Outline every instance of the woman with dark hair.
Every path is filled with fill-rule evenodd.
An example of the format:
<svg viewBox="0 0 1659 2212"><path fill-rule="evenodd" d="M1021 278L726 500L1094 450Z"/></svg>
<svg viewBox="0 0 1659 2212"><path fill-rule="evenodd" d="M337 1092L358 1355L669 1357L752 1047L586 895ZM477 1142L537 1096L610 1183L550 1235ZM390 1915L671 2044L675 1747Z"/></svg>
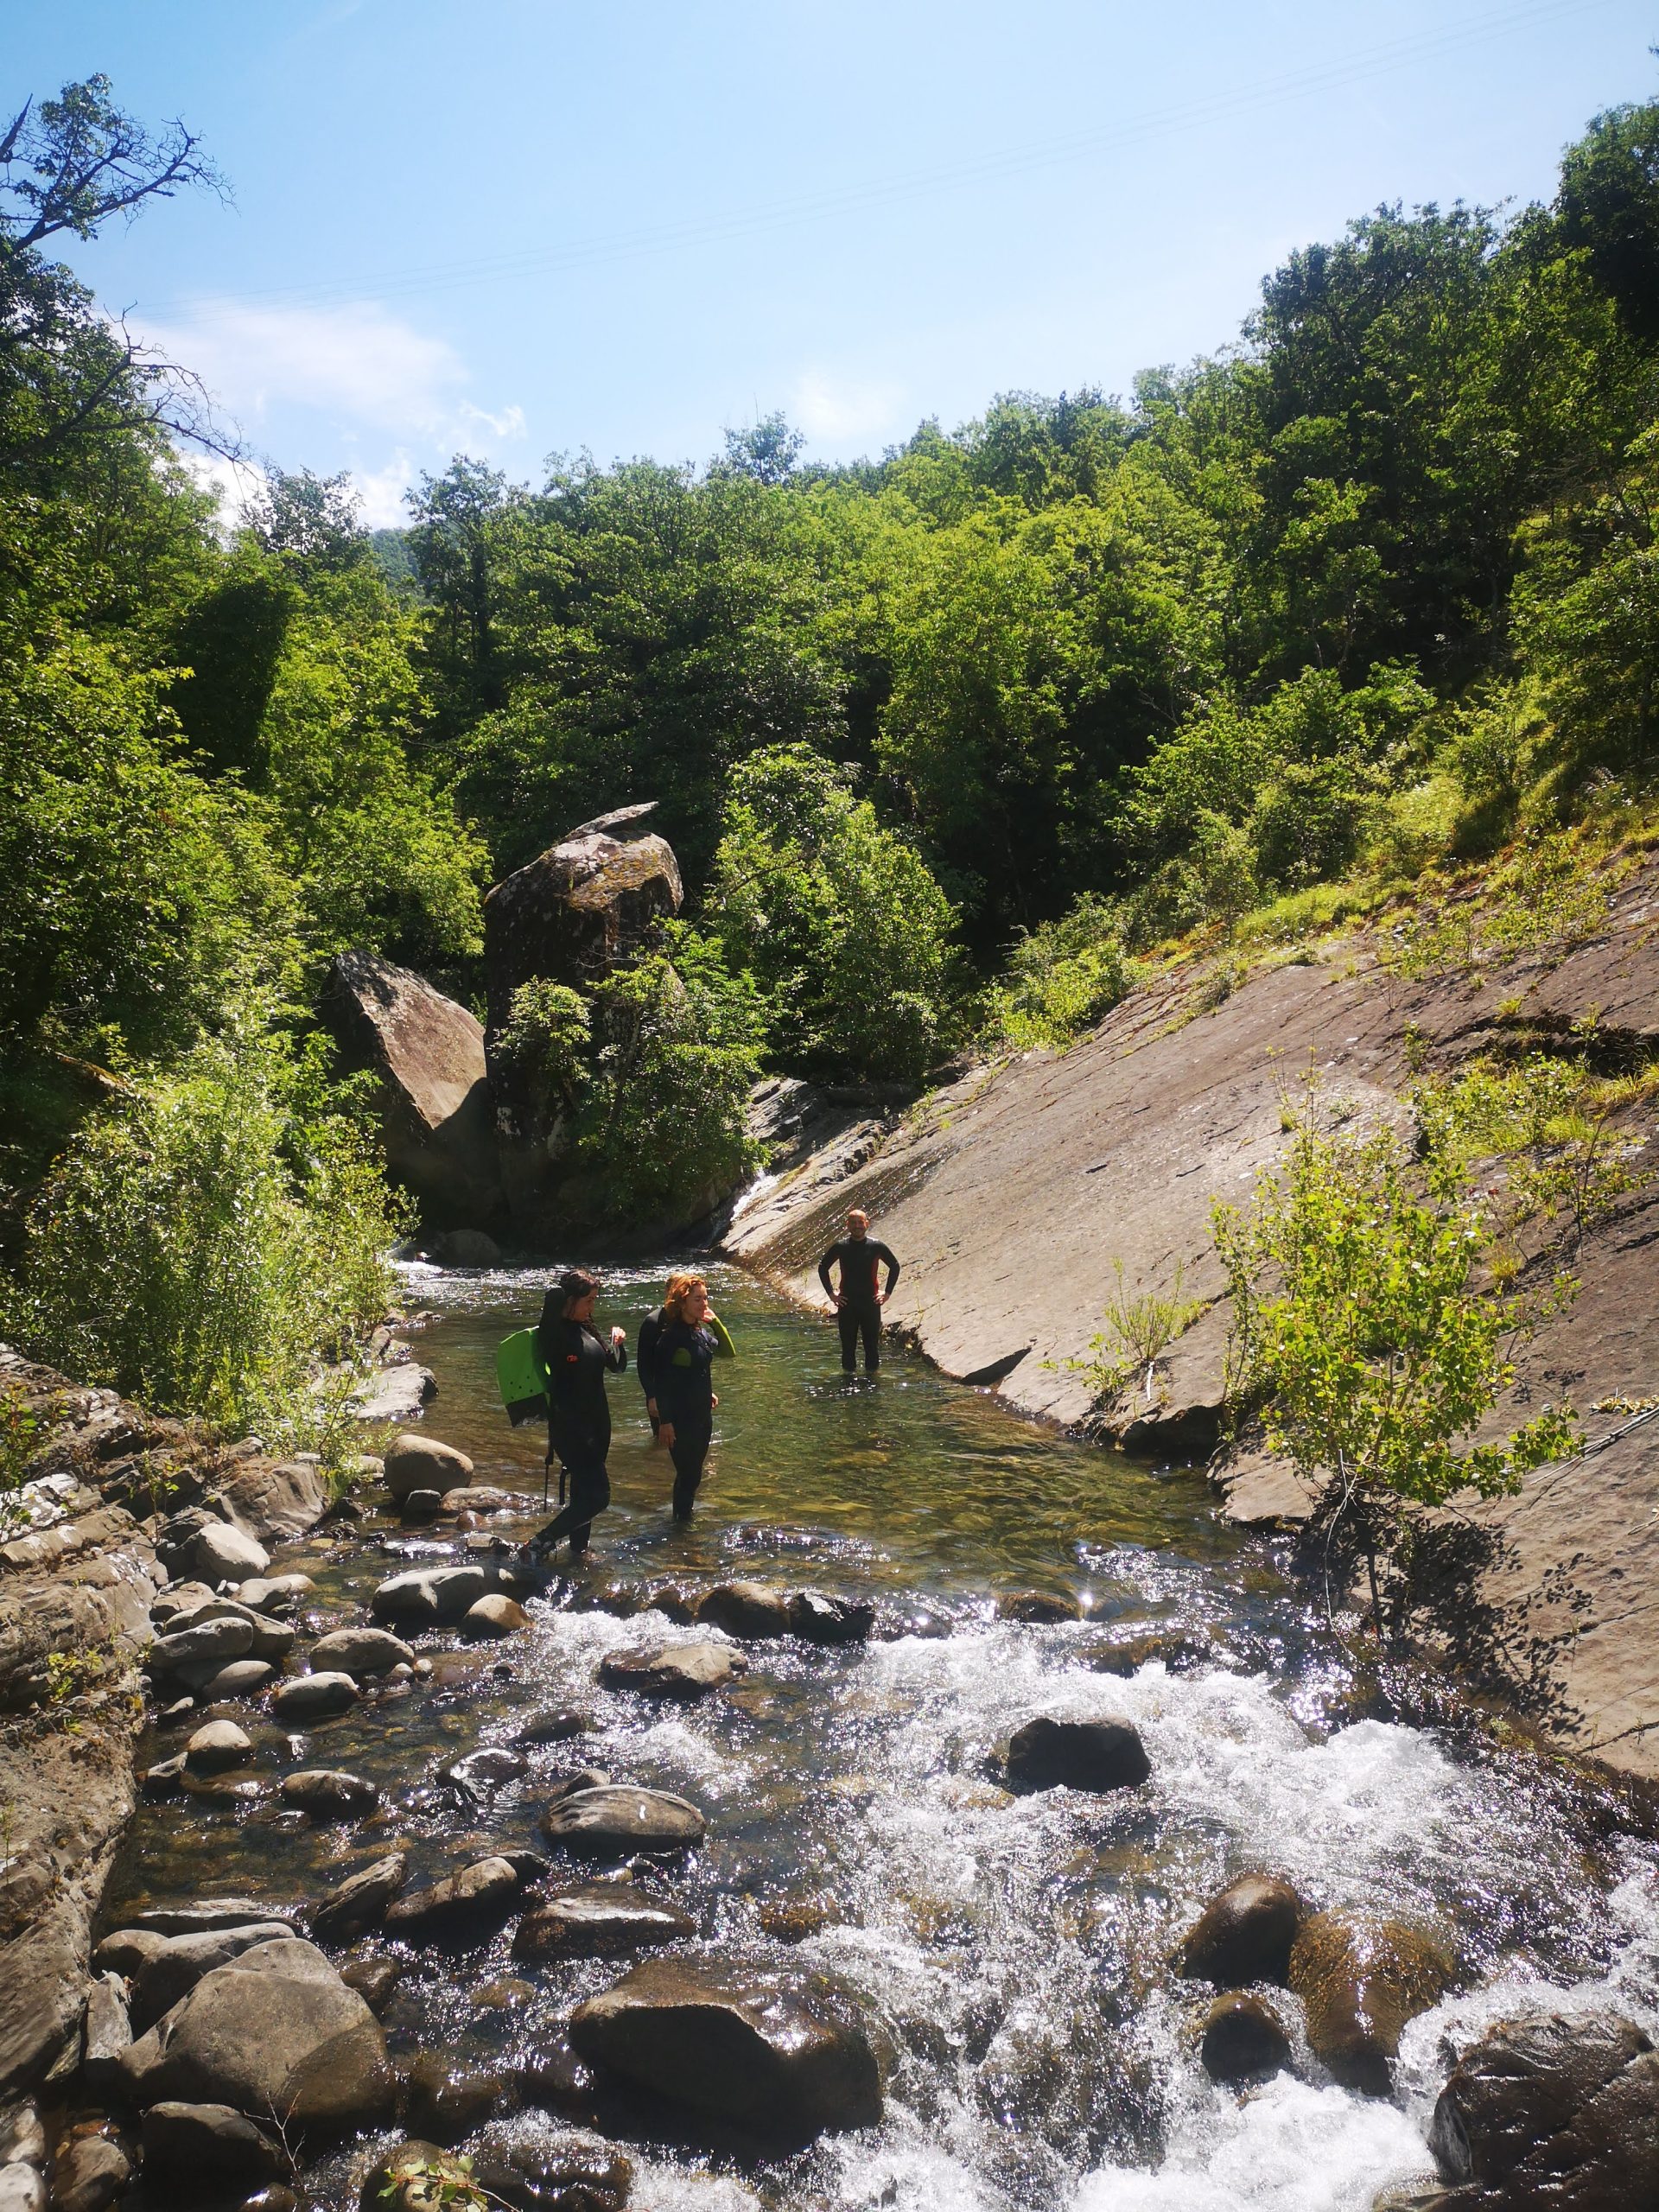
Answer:
<svg viewBox="0 0 1659 2212"><path fill-rule="evenodd" d="M730 1337L710 1307L706 1282L701 1276L677 1273L669 1280L663 1308L664 1321L653 1345L652 1367L662 1442L668 1447L674 1466L673 1510L676 1520L689 1521L712 1437L712 1414L719 1401L710 1384L713 1359L734 1356Z"/></svg>
<svg viewBox="0 0 1659 2212"><path fill-rule="evenodd" d="M627 1363L626 1332L613 1326L607 1345L592 1325L598 1284L591 1274L573 1268L548 1290L537 1332L537 1346L549 1378L549 1457L560 1459L562 1510L527 1548L533 1553L547 1555L568 1535L572 1561L586 1549L593 1520L609 1504L610 1494L607 1461L612 1435L605 1378L607 1371L623 1372Z"/></svg>

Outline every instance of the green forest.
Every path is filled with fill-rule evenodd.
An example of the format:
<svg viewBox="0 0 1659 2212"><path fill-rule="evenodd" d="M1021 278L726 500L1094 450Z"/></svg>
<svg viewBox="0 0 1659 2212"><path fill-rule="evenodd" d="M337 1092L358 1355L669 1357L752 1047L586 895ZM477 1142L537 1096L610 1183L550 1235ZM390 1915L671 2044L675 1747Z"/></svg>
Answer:
<svg viewBox="0 0 1659 2212"><path fill-rule="evenodd" d="M1003 394L957 429L929 421L877 461L818 467L780 415L728 435L707 465L555 454L531 486L462 454L411 493L405 530L366 532L346 480L276 471L232 524L187 464L224 438L189 371L134 341L56 257L112 223L220 185L206 151L177 125L154 134L97 78L25 107L0 147L0 1329L82 1374L228 1418L294 1419L296 1377L385 1302L378 1256L404 1221L378 1175L361 1094L336 1079L308 1011L334 954L365 946L479 1003L483 892L588 817L648 798L685 872L685 914L631 987L696 1016L702 1059L658 1058L652 1094L621 1118L645 1144L683 1066L730 1119L755 1073L917 1085L963 1057L1066 1045L1160 961L1287 944L1346 914L1420 906L1471 870L1570 895L1576 873L1648 832L1659 663L1659 101L1610 111L1564 153L1554 200L1514 210L1382 207L1268 274L1249 322L1208 359L1144 372L1129 396ZM543 1008L570 1082L597 1081L582 1006Z"/></svg>

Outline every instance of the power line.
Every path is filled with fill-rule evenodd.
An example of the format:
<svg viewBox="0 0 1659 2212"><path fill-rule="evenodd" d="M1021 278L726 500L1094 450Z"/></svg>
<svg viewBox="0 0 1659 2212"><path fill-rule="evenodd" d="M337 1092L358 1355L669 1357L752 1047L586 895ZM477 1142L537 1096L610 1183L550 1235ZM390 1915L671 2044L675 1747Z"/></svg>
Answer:
<svg viewBox="0 0 1659 2212"><path fill-rule="evenodd" d="M708 245L737 242L794 226L904 203L954 188L1001 180L1065 165L1255 110L1343 88L1440 57L1503 33L1516 33L1589 14L1614 0L1529 0L1529 3L1489 11L1421 37L1386 41L1340 62L1322 64L1221 93L1166 107L1110 126L1025 143L964 161L854 186L830 188L678 223L592 237L557 245L412 267L390 276L359 276L248 291L207 301L164 300L144 309L154 319L188 310L200 325L257 306L302 308L370 298L378 302L612 264Z"/></svg>

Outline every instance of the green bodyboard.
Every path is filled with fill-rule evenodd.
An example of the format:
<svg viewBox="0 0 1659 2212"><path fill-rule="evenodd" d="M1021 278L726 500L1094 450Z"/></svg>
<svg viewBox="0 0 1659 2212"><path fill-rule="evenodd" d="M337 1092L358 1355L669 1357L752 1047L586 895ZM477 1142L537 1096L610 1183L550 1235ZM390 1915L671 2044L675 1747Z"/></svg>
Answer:
<svg viewBox="0 0 1659 2212"><path fill-rule="evenodd" d="M498 1387L511 1424L516 1427L533 1421L545 1419L548 1414L547 1375L538 1351L537 1330L523 1329L502 1340L497 1351Z"/></svg>

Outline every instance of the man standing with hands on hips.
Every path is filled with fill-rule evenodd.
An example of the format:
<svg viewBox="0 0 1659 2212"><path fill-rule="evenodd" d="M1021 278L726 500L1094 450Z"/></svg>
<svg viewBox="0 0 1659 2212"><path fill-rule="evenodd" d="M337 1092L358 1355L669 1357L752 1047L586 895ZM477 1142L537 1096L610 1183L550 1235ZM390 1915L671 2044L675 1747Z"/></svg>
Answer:
<svg viewBox="0 0 1659 2212"><path fill-rule="evenodd" d="M890 1297L899 1274L899 1262L886 1244L870 1237L868 1217L855 1208L847 1215L847 1236L831 1246L819 1262L818 1274L825 1294L834 1300L840 1334L842 1369L849 1373L856 1371L858 1340L862 1336L866 1373L874 1373L879 1369L881 1325L880 1308ZM839 1284L831 1282L831 1268L839 1268ZM885 1286L878 1285L878 1274L885 1268Z"/></svg>

